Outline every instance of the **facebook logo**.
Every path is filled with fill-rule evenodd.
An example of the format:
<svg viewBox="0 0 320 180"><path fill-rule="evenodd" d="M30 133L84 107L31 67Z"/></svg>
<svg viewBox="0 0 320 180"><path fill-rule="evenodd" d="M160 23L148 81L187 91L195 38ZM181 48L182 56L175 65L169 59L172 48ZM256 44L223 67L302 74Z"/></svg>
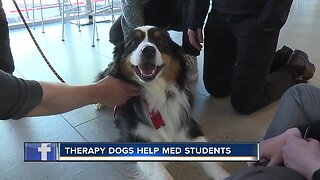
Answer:
<svg viewBox="0 0 320 180"><path fill-rule="evenodd" d="M56 152L57 148L56 147L56 143L25 143L25 161L56 161Z"/></svg>

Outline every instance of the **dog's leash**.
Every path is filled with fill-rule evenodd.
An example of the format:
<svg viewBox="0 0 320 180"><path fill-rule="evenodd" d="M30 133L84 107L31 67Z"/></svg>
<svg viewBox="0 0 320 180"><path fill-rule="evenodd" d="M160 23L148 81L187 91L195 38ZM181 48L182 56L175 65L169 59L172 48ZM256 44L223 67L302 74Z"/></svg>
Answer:
<svg viewBox="0 0 320 180"><path fill-rule="evenodd" d="M20 7L19 9L17 2L16 4L16 0L12 0L22 20L24 24L24 25L28 31L28 32L41 55L46 63L50 69L54 74L62 83L67 83L64 80L57 72L53 67L44 54L36 40L33 35L24 17L21 12Z"/></svg>

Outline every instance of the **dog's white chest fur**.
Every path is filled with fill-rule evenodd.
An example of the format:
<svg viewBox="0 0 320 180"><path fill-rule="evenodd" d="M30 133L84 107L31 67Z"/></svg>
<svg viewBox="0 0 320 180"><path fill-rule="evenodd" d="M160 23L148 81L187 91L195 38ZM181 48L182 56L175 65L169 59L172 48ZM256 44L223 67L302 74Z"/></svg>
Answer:
<svg viewBox="0 0 320 180"><path fill-rule="evenodd" d="M137 135L141 135L143 137L150 137L150 140L154 142L171 142L177 140L179 137L179 132L178 130L181 125L181 118L187 118L186 114L182 114L190 111L190 107L188 102L188 98L185 92L180 91L177 87L173 85L168 85L161 77L157 81L149 83L145 88L144 96L146 101L148 102L148 107L145 107L145 115L152 125L151 119L149 115L149 110L153 109L160 112L165 125L156 130L154 127L147 126L141 123L138 127L136 131ZM149 133L153 134L151 137ZM149 134L148 136L145 135Z"/></svg>

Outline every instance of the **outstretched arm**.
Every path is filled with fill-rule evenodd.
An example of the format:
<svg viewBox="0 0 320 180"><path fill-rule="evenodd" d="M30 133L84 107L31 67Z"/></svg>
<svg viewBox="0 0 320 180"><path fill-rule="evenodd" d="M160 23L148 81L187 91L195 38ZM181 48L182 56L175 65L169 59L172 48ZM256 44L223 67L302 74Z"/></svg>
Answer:
<svg viewBox="0 0 320 180"><path fill-rule="evenodd" d="M138 95L138 87L124 82L111 76L107 76L98 82L90 85L80 86L74 86L60 83L40 82L29 80L23 80L0 70L0 119L19 119L26 116L33 116L57 114L72 110L89 104L100 103L107 106L114 106L124 103L133 96Z"/></svg>
<svg viewBox="0 0 320 180"><path fill-rule="evenodd" d="M133 96L138 95L138 89L136 86L128 84L112 77L108 76L100 81L94 84L82 86L73 86L65 84L57 83L40 82L43 92L43 97L39 105L38 105L27 114L27 116L31 116L48 115L57 114L65 112L87 105L91 104L100 103L107 106L113 106L120 105L124 103Z"/></svg>

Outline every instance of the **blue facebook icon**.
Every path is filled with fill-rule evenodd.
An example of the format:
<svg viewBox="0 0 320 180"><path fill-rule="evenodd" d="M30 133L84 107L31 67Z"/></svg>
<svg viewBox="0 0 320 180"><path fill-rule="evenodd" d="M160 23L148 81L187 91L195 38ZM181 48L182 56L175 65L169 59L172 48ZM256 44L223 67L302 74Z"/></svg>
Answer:
<svg viewBox="0 0 320 180"><path fill-rule="evenodd" d="M56 161L56 143L25 143L25 161Z"/></svg>

